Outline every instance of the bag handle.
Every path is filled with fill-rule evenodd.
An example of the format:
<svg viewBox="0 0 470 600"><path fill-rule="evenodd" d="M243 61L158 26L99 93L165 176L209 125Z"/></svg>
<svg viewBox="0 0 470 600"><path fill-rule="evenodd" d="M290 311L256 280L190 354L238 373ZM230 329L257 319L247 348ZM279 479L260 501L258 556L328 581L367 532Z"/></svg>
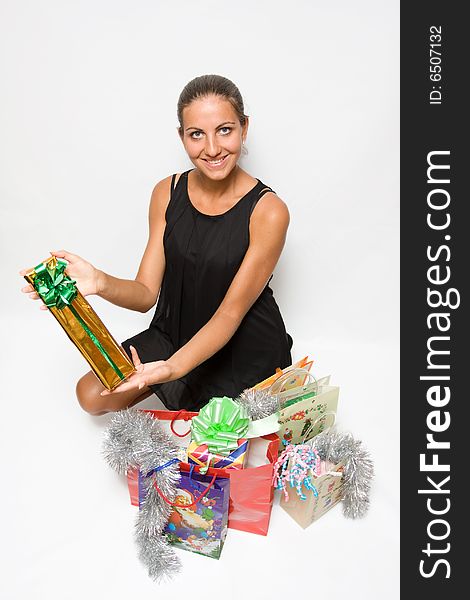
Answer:
<svg viewBox="0 0 470 600"><path fill-rule="evenodd" d="M328 411L330 412L326 412L323 414L318 416L315 420L308 428L303 438L302 443L303 445L306 441L306 439L309 434L313 431L318 422L325 418L325 417L332 416L333 420L330 426L326 429L323 431L328 431L332 428L336 421L336 413L332 411Z"/></svg>
<svg viewBox="0 0 470 600"><path fill-rule="evenodd" d="M191 430L191 427L186 433L182 434L178 433L174 428L174 422L178 420L182 419L186 421L191 420L192 416L190 416L188 412L184 409L183 409L179 411L178 411L175 416L171 419L170 428L173 434L178 437L182 438L185 437L190 434ZM184 415L181 418L180 415Z"/></svg>
<svg viewBox="0 0 470 600"><path fill-rule="evenodd" d="M182 505L176 502L170 501L164 494L155 481L154 480L153 484L156 490L162 499L168 504L173 507L180 508L188 508L195 505L199 503L199 502L207 493L213 485L218 475L214 475L211 480L209 484L206 488L193 503L189 504Z"/></svg>
<svg viewBox="0 0 470 600"><path fill-rule="evenodd" d="M305 369L301 368L295 368L287 372L286 372L276 379L271 385L269 389L270 393L275 394L279 394L285 391L282 386L294 375L304 375L310 378L310 382L314 382L317 383L315 378L310 372ZM280 384L279 389L276 387ZM305 385L305 379L304 382L302 385Z"/></svg>

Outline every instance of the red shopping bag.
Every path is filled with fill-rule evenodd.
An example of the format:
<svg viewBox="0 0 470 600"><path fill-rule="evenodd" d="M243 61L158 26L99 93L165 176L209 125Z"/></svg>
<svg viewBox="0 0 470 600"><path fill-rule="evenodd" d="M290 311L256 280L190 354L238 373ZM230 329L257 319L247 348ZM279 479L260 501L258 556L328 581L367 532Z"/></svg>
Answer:
<svg viewBox="0 0 470 600"><path fill-rule="evenodd" d="M218 469L210 467L207 471L207 475L230 478L230 497L228 527L234 529L267 536L272 507L274 490L272 484L273 466L278 457L279 439L275 433L262 437L268 441L266 455L266 464L255 467L249 467L241 470L231 469ZM172 434L183 439L190 434L189 425L186 429L179 424L176 428L176 421L188 421L199 413L180 411L154 411L148 410L147 412L160 421L169 421ZM139 474L137 470L129 470L127 477L131 503L139 507L139 494L143 493L139 486ZM188 472L192 466L186 462L180 462L180 468L182 472ZM196 467L197 472L200 467Z"/></svg>

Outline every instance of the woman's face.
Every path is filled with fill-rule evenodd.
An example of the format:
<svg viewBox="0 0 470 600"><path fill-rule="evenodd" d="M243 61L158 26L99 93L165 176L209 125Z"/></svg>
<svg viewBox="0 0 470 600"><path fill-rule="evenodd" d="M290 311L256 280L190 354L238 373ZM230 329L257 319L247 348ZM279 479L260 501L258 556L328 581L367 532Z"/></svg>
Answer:
<svg viewBox="0 0 470 600"><path fill-rule="evenodd" d="M245 138L248 126L248 118L243 129L235 111L229 101L220 97L212 95L195 100L183 110L183 130L180 135L187 153L192 163L205 175L211 179L222 180L231 172L236 165L241 154L242 142Z"/></svg>

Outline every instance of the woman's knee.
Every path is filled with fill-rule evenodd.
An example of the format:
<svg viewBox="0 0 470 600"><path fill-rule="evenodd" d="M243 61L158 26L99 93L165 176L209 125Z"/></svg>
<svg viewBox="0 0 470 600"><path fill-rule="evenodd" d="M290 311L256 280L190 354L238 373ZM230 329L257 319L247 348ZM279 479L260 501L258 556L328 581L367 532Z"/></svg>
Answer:
<svg viewBox="0 0 470 600"><path fill-rule="evenodd" d="M78 401L82 409L90 414L97 416L102 415L110 411L106 406L106 397L101 396L100 393L104 388L95 377L93 373L89 372L78 380L76 387L76 393Z"/></svg>
<svg viewBox="0 0 470 600"><path fill-rule="evenodd" d="M77 381L76 393L79 403L83 410L95 416L99 416L111 412L117 411L136 404L142 401L153 393L151 389L146 387L140 390L128 390L122 393L110 395L101 396L101 393L105 388L91 371Z"/></svg>

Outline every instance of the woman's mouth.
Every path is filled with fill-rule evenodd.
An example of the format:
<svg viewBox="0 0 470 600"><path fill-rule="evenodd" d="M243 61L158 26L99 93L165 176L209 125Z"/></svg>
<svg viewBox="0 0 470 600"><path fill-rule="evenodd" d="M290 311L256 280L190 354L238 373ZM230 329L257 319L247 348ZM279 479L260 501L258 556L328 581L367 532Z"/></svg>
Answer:
<svg viewBox="0 0 470 600"><path fill-rule="evenodd" d="M224 165L228 156L227 154L225 157L219 159L213 160L203 159L206 163L211 169L215 169L219 168Z"/></svg>

